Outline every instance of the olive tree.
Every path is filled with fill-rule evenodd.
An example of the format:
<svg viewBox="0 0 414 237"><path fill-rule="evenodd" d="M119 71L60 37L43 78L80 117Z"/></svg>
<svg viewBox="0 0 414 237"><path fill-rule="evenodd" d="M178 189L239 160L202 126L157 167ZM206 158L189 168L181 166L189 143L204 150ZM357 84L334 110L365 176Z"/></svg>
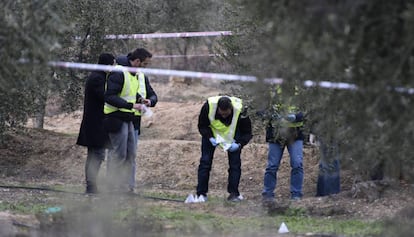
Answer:
<svg viewBox="0 0 414 237"><path fill-rule="evenodd" d="M25 123L28 115L36 112L39 103L44 99L43 94L47 90L50 83L50 71L47 64L54 52L59 49L61 45L57 39L67 28L62 22L59 13L58 3L52 0L42 1L6 1L0 3L2 13L0 17L0 23L2 26L0 30L0 38L2 61L0 69L0 111L0 135L8 129Z"/></svg>
<svg viewBox="0 0 414 237"><path fill-rule="evenodd" d="M351 166L366 179L377 177L409 178L414 164L411 158L413 152L409 145L414 142L413 109L413 93L408 90L414 86L412 81L414 53L413 48L414 30L411 26L414 19L414 6L406 1L371 1L367 0L357 1L276 1L271 0L247 1L231 1L238 6L243 6L242 18L251 20L239 38L249 42L250 49L237 61L250 66L251 73L261 78L279 77L284 79L284 83L300 86L304 88L304 94L298 102L305 102L310 119L317 122L317 129L322 136L333 136L341 142L342 164ZM343 82L355 85L357 89L341 90L332 88L314 87L303 87L306 80L313 81L317 83L322 81ZM257 95L266 95L267 86L261 86L252 91L258 101L264 101ZM249 29L248 25L258 27Z"/></svg>

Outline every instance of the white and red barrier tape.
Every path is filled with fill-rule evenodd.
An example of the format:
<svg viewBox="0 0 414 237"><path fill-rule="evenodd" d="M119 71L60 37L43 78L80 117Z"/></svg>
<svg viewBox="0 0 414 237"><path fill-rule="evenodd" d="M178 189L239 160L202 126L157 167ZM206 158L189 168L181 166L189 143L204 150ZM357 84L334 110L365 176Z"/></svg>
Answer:
<svg viewBox="0 0 414 237"><path fill-rule="evenodd" d="M214 73L200 72L176 70L162 69L141 68L127 67L119 67L107 65L80 63L56 61L53 61L48 64L54 67L72 68L74 69L89 70L114 71L124 71L126 70L133 73L139 72L143 72L144 74L153 75L172 76L198 78L233 81L254 82L259 80L254 76L240 75L232 74ZM320 81L314 82L316 81L307 80L302 84L306 87L317 87L335 89L357 90L359 88L354 84L339 82ZM414 94L414 88L396 87L394 90L401 93ZM265 83L274 84L283 84L283 78L269 78L264 80Z"/></svg>
<svg viewBox="0 0 414 237"><path fill-rule="evenodd" d="M232 35L232 31L210 31L208 32L188 32L166 33L159 33L137 34L133 34L111 35L107 35L106 34L105 39L139 39L160 38L179 38L198 37L219 36L225 36Z"/></svg>
<svg viewBox="0 0 414 237"><path fill-rule="evenodd" d="M223 55L217 54L188 54L186 55L155 55L151 58L183 58L200 57L218 57Z"/></svg>
<svg viewBox="0 0 414 237"><path fill-rule="evenodd" d="M247 76L231 74L213 73L200 72L188 71L175 70L163 69L139 68L129 67L119 67L107 65L93 64L80 63L68 62L49 62L49 65L56 67L70 68L88 70L116 71L122 71L126 70L130 72L135 73L138 71L145 73L143 74L153 75L174 76L181 77L204 78L223 80L238 81L248 81L253 82L257 80L255 76Z"/></svg>
<svg viewBox="0 0 414 237"><path fill-rule="evenodd" d="M104 39L112 40L121 39L141 39L162 38L179 38L200 37L222 36L228 36L234 34L230 31L207 31L203 32L185 32L163 33L158 33L136 34L125 34L115 35L113 34L104 36ZM83 37L78 36L74 38L78 40L82 38Z"/></svg>

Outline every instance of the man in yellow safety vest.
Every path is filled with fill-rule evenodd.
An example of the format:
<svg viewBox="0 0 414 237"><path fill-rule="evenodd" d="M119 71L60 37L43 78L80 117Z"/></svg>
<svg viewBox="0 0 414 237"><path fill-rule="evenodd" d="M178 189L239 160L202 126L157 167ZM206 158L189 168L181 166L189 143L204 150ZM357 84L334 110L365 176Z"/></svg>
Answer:
<svg viewBox="0 0 414 237"><path fill-rule="evenodd" d="M138 86L137 103L144 104L147 108L143 110L148 113L148 107L155 107L158 101L158 98L156 93L152 86L151 86L149 78L142 72L138 71L136 76L138 80ZM136 66L140 68L145 68L151 62L152 54L147 50L143 48L136 48L135 52L139 60L139 64ZM136 142L135 143L137 147L140 133L141 135L141 120L142 112L136 109L135 114L135 118L133 122L135 131L134 133ZM133 193L136 183L136 164L135 160L131 162L132 167L132 171L131 176L129 183L129 191ZM128 55L123 55L116 58L117 65L130 66L128 58L131 54L130 52ZM137 152L139 150L136 148Z"/></svg>
<svg viewBox="0 0 414 237"><path fill-rule="evenodd" d="M130 192L129 183L130 178L132 175L132 166L135 162L136 152L136 143L134 126L133 122L135 118L135 111L141 111L143 108L143 104L137 102L137 95L139 91L139 83L136 72L130 72L121 66L117 66L121 69L112 72L108 78L105 97L104 113L106 117L104 121L104 125L108 133L111 144L111 148L108 152L108 168L107 172L110 183L115 190L113 191ZM136 50L128 55L128 67L139 67L140 63L139 54Z"/></svg>
<svg viewBox="0 0 414 237"><path fill-rule="evenodd" d="M241 149L249 142L252 137L251 121L247 114L246 110L243 110L242 100L236 97L222 96L216 96L208 98L202 107L199 115L198 128L202 137L201 146L201 156L198 171L197 200L201 202L207 201L208 185L210 173L212 165L215 148L220 147L224 149L228 154L229 165L228 174L228 183L227 190L229 194L227 200L235 202L243 200L238 188L241 175Z"/></svg>

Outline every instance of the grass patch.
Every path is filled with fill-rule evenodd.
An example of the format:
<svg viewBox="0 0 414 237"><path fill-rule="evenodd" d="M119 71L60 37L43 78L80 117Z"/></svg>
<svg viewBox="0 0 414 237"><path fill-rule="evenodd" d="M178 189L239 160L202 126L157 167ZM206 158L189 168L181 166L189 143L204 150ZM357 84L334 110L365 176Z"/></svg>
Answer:
<svg viewBox="0 0 414 237"><path fill-rule="evenodd" d="M145 216L146 220L153 223L157 223L170 231L174 231L178 233L190 233L210 235L233 235L252 236L258 233L276 233L283 221L288 227L290 232L294 234L314 233L343 235L348 236L370 236L378 234L382 231L382 226L380 222L367 222L360 220L340 220L329 218L319 218L304 216L302 212L297 216L291 214L280 216L258 216L254 217L226 216L203 210L194 210L182 209L160 206L154 206L144 210L140 210L141 215L132 217L124 214L124 219L139 218ZM129 211L128 214L138 213Z"/></svg>
<svg viewBox="0 0 414 237"><path fill-rule="evenodd" d="M2 201L1 203L0 201L0 211L8 211L13 213L22 214L35 214L44 212L51 205L42 204L18 203L14 203L6 202Z"/></svg>
<svg viewBox="0 0 414 237"><path fill-rule="evenodd" d="M339 219L323 217L311 217L307 215L305 209L296 207L290 207L282 214L268 214L264 209L253 202L246 201L239 203L230 203L218 197L209 198L208 202L195 204L183 204L184 196L164 192L160 193L152 192L134 196L124 195L100 195L91 197L78 195L60 195L54 196L55 192L51 192L46 199L43 193L40 197L24 196L24 200L17 200L12 202L0 201L0 211L9 211L15 213L31 214L44 213L49 207L60 206L56 203L65 203L63 210L57 214L67 223L78 222L89 227L87 223L91 221L95 224L107 223L102 228L113 226L118 226L133 233L137 229L144 229L150 233L169 233L170 236L273 236L284 221L291 234L303 234L307 233L322 234L331 234L345 236L371 236L380 234L384 227L382 222L369 222L358 219ZM157 200L144 197L149 196L161 199ZM182 200L182 202L168 201L168 199L177 200ZM54 186L55 190L62 187ZM75 190L80 187L69 188ZM64 190L69 190L67 185Z"/></svg>

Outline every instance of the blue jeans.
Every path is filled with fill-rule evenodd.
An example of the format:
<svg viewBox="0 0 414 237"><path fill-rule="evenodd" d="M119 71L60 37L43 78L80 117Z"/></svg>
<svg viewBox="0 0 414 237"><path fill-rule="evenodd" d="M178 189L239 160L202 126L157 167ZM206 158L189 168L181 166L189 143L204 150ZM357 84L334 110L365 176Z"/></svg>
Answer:
<svg viewBox="0 0 414 237"><path fill-rule="evenodd" d="M128 188L130 180L132 171L132 165L135 161L136 153L136 142L134 134L134 127L132 122L123 122L121 127L118 132L114 133L109 133L109 138L112 146L108 153L108 168L107 172L111 183L117 189Z"/></svg>
<svg viewBox="0 0 414 237"><path fill-rule="evenodd" d="M326 141L322 139L319 139L320 144L320 148L321 158L319 164L319 173L317 183L317 189L316 196L324 196L339 193L340 191L340 174L339 149L338 143L335 141Z"/></svg>
<svg viewBox="0 0 414 237"><path fill-rule="evenodd" d="M212 146L212 145L208 139L203 137L201 144L201 154L200 163L198 169L198 176L197 195L207 195L208 191L208 185L209 181L210 173L212 166L213 158L216 147ZM241 175L241 160L240 156L241 154L241 148L237 151L233 152L228 152L228 162L229 166L228 173L228 181L227 190L229 193L233 193L237 195L241 195L240 194L238 189Z"/></svg>
<svg viewBox="0 0 414 237"><path fill-rule="evenodd" d="M302 189L304 176L303 167L303 140L297 140L292 143L286 146L288 150L290 158L291 173L290 186L291 198L299 197L299 198L303 196ZM275 196L274 190L275 190L277 182L277 172L279 168L285 146L281 145L278 143L269 143L268 157L268 161L264 176L264 186L262 194L263 198L269 198L273 199Z"/></svg>

